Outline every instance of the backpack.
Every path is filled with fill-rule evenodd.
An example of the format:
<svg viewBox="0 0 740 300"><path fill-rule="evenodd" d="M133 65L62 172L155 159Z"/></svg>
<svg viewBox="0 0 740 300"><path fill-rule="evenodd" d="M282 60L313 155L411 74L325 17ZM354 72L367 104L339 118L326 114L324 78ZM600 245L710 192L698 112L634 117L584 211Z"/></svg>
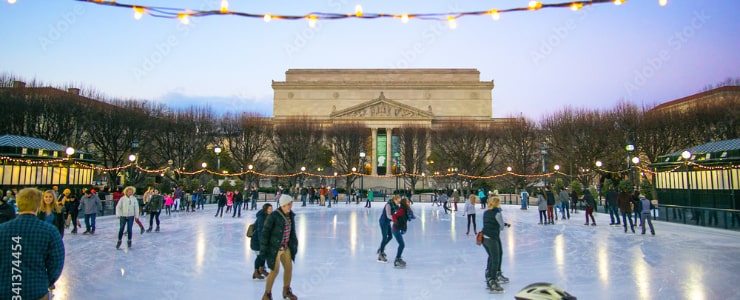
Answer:
<svg viewBox="0 0 740 300"><path fill-rule="evenodd" d="M247 230L246 236L249 238L252 238L254 234L256 228L255 223L251 224L250 224Z"/></svg>

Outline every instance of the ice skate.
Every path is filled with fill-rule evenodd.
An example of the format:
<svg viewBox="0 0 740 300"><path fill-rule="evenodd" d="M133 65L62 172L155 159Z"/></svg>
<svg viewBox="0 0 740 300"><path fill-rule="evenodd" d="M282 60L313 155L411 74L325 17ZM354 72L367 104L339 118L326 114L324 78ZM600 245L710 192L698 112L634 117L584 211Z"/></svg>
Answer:
<svg viewBox="0 0 740 300"><path fill-rule="evenodd" d="M271 293L272 292L265 292L262 297L261 300L273 300Z"/></svg>
<svg viewBox="0 0 740 300"><path fill-rule="evenodd" d="M259 267L259 269L258 270L261 275L265 276L269 276L269 272L266 271L264 267Z"/></svg>
<svg viewBox="0 0 740 300"><path fill-rule="evenodd" d="M381 252L380 251L377 261L381 263L387 263L387 258L385 253Z"/></svg>
<svg viewBox="0 0 740 300"><path fill-rule="evenodd" d="M399 268L405 268L406 266L406 262L401 258L396 258L394 262L394 267Z"/></svg>
<svg viewBox="0 0 740 300"><path fill-rule="evenodd" d="M127 248L129 248L130 250L132 243L132 242L133 241L129 240L127 242Z"/></svg>
<svg viewBox="0 0 740 300"><path fill-rule="evenodd" d="M146 231L147 233L151 233L151 232L153 228L151 227L149 227Z"/></svg>
<svg viewBox="0 0 740 300"><path fill-rule="evenodd" d="M263 280L266 278L258 271L260 270L255 269L253 274L252 277L253 280Z"/></svg>
<svg viewBox="0 0 740 300"><path fill-rule="evenodd" d="M283 297L284 299L293 300L298 300L298 297L292 293L292 289L289 287L284 287L283 290Z"/></svg>
<svg viewBox="0 0 740 300"><path fill-rule="evenodd" d="M500 294L504 292L504 289L493 279L489 279L487 283L487 286L489 290L489 293L496 294Z"/></svg>
<svg viewBox="0 0 740 300"><path fill-rule="evenodd" d="M120 248L122 241L120 240L118 240L116 244L116 249L120 249Z"/></svg>
<svg viewBox="0 0 740 300"><path fill-rule="evenodd" d="M504 276L503 275L501 271L497 272L496 279L497 282L505 284L509 283L509 278L508 278Z"/></svg>
<svg viewBox="0 0 740 300"><path fill-rule="evenodd" d="M158 224L155 230L155 232L159 232L160 230L160 228Z"/></svg>

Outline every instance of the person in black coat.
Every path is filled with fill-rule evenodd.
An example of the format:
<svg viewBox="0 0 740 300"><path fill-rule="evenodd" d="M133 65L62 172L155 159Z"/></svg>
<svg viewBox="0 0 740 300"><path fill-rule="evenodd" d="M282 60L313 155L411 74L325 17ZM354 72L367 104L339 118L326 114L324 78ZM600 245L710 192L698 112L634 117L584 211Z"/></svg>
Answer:
<svg viewBox="0 0 740 300"><path fill-rule="evenodd" d="M292 264L295 258L297 252L298 242L296 234L295 221L295 214L291 211L293 199L289 194L283 194L279 200L279 208L272 212L267 218L261 233L260 242L260 253L265 259L269 268L273 271L267 276L265 292L262 299L272 299L271 291L273 283L279 272L279 267L281 263L284 268L284 278L283 297L292 300L297 300L297 297L293 294L290 286L292 273Z"/></svg>
<svg viewBox="0 0 740 300"><path fill-rule="evenodd" d="M241 218L241 212L242 208L243 196L237 188L234 192L233 198L234 206L234 212L233 210L232 218L236 217L238 213L238 217Z"/></svg>
<svg viewBox="0 0 740 300"><path fill-rule="evenodd" d="M271 203L265 203L262 208L256 213L255 230L250 242L250 246L252 250L257 251L257 256L254 263L254 268L253 279L263 279L267 276L270 274L265 269L265 260L264 256L260 252L260 240L262 236L262 232L267 216L271 214L273 210Z"/></svg>
<svg viewBox="0 0 740 300"><path fill-rule="evenodd" d="M223 212L225 204L226 206L227 200L223 190L221 190L219 194L219 195L216 196L217 206L218 206L217 211L214 217L219 217L219 213L221 218L222 216L223 218Z"/></svg>

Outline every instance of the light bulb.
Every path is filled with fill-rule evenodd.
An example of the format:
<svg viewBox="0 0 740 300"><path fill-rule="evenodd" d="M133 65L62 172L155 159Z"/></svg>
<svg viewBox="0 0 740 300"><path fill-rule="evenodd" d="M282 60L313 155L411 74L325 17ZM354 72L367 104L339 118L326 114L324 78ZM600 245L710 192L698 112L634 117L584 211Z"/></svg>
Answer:
<svg viewBox="0 0 740 300"><path fill-rule="evenodd" d="M583 4L584 3L572 3L570 6L571 10L576 11L580 10L581 8L582 10Z"/></svg>
<svg viewBox="0 0 740 300"><path fill-rule="evenodd" d="M401 19L402 23L408 23L409 19L409 18L408 14L402 14Z"/></svg>
<svg viewBox="0 0 740 300"><path fill-rule="evenodd" d="M542 7L542 3L538 1L533 1L535 0L531 1L530 1L528 5L529 10L537 10L541 8Z"/></svg>
<svg viewBox="0 0 740 300"><path fill-rule="evenodd" d="M8 3L11 4L15 4L16 2L16 0L8 0Z"/></svg>
<svg viewBox="0 0 740 300"><path fill-rule="evenodd" d="M227 13L228 11L228 7L229 5L228 0L222 0L221 3L221 10L220 8L221 13Z"/></svg>
<svg viewBox="0 0 740 300"><path fill-rule="evenodd" d="M454 16L448 16L447 21L448 21L448 25L450 29L456 29L457 25L456 24L456 20Z"/></svg>
<svg viewBox="0 0 740 300"><path fill-rule="evenodd" d="M626 2L626 0L614 0L615 5L617 5L617 6L622 4Z"/></svg>
<svg viewBox="0 0 740 300"><path fill-rule="evenodd" d="M190 21L189 22L189 18L188 14L180 13L182 14L178 14L178 19L180 19L180 22L185 25L188 25Z"/></svg>
<svg viewBox="0 0 740 300"><path fill-rule="evenodd" d="M662 6L666 6L668 1L669 0L659 0L659 5Z"/></svg>
<svg viewBox="0 0 740 300"><path fill-rule="evenodd" d="M139 7L133 7L134 11L134 17L136 20L140 20L142 18L144 11L144 9Z"/></svg>
<svg viewBox="0 0 740 300"><path fill-rule="evenodd" d="M263 18L265 22L270 22L272 17L270 16L272 15L266 14Z"/></svg>
<svg viewBox="0 0 740 300"><path fill-rule="evenodd" d="M358 5L355 6L355 13L356 17L362 17L363 13L362 6L358 4Z"/></svg>
<svg viewBox="0 0 740 300"><path fill-rule="evenodd" d="M500 12L499 14L498 10L491 10L489 13L491 16L493 20L498 21L500 18Z"/></svg>
<svg viewBox="0 0 740 300"><path fill-rule="evenodd" d="M315 15L311 15L308 17L308 21L309 27L314 28L316 26L317 18Z"/></svg>

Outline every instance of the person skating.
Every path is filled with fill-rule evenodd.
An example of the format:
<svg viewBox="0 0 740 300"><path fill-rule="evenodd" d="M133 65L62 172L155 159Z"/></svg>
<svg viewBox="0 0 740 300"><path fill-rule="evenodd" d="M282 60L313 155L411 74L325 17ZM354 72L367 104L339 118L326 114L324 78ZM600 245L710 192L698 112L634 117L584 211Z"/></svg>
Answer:
<svg viewBox="0 0 740 300"><path fill-rule="evenodd" d="M585 215L586 219L586 223L583 225L588 225L589 216L590 217L592 221L591 225L596 226L595 218L594 217L593 212L596 206L595 200L594 199L590 191L591 190L585 189L583 195L584 193L584 201L586 204L586 211Z"/></svg>
<svg viewBox="0 0 740 300"><path fill-rule="evenodd" d="M258 251L254 263L254 271L252 279L256 279L261 280L266 278L263 276L267 276L270 274L265 269L265 259L264 255L260 251L260 240L262 236L262 233L266 219L273 211L272 205L269 203L264 203L262 209L256 213L255 230L253 235L250 241L250 248L254 251Z"/></svg>
<svg viewBox="0 0 740 300"><path fill-rule="evenodd" d="M547 187L545 189L545 194L547 206L547 222L550 224L554 224L554 217L553 215L555 202L555 198L554 193L549 189L551 188Z"/></svg>
<svg viewBox="0 0 740 300"><path fill-rule="evenodd" d="M439 197L440 198L439 201L442 202L442 205L444 209L445 214L448 214L448 211L451 211L448 205L449 199L449 198L447 194L448 193L442 192Z"/></svg>
<svg viewBox="0 0 740 300"><path fill-rule="evenodd" d="M651 234L655 236L655 231L651 219L651 211L653 207L650 201L644 195L640 194L638 199L640 199L639 204L641 207L641 220L642 234L644 235L646 232L646 227L645 223L649 224Z"/></svg>
<svg viewBox="0 0 740 300"><path fill-rule="evenodd" d="M217 205L217 211L214 217L223 217L224 206L226 205L227 200L226 196L223 191L220 191L216 197Z"/></svg>
<svg viewBox="0 0 740 300"><path fill-rule="evenodd" d="M131 248L132 242L132 228L135 217L138 216L139 208L138 200L134 197L135 189L133 186L128 186L123 191L124 195L118 202L116 206L116 216L119 220L119 230L116 248L120 250L124 229L125 227L128 232L127 248Z"/></svg>
<svg viewBox="0 0 740 300"><path fill-rule="evenodd" d="M96 216L97 212L102 210L102 206L98 195L92 194L90 190L87 190L81 199L80 208L84 215L86 230L83 234L94 234L96 226Z"/></svg>
<svg viewBox="0 0 740 300"><path fill-rule="evenodd" d="M43 193L43 197L38 210L37 216L40 220L50 224L54 226L58 230L61 237L63 237L64 231L64 219L61 206L57 202L53 190L48 190ZM12 207L10 211L13 211Z"/></svg>
<svg viewBox="0 0 740 300"><path fill-rule="evenodd" d="M81 224L79 224L78 216L80 203L73 194L65 194L64 199L64 209L70 219L70 223L73 228L71 232L73 234L77 234L77 228L80 227L81 229Z"/></svg>
<svg viewBox="0 0 740 300"><path fill-rule="evenodd" d="M296 300L299 298L294 295L290 286L292 278L292 266L297 252L298 242L296 234L295 221L295 215L292 211L293 198L288 193L281 196L279 203L279 208L270 214L265 221L260 240L260 254L264 256L268 266L272 270L267 277L265 291L261 300L272 300L272 286L280 270L280 264L284 266L283 283L283 299Z"/></svg>
<svg viewBox="0 0 740 300"><path fill-rule="evenodd" d="M374 191L371 189L370 188L367 192L366 204L365 207L367 208L371 208L371 204L374 200Z"/></svg>
<svg viewBox="0 0 740 300"><path fill-rule="evenodd" d="M391 200L388 201L384 207L379 219L379 222L381 237L382 238L380 246L377 251L378 257L377 261L383 263L387 262L387 257L385 253L385 248L389 241L393 238L391 226L391 220L393 220L393 216L399 208L400 202L400 196L394 195Z"/></svg>
<svg viewBox="0 0 740 300"><path fill-rule="evenodd" d="M243 196L237 188L234 192L233 196L234 208L232 216L232 218L236 217L241 218L241 212L242 208Z"/></svg>
<svg viewBox="0 0 740 300"><path fill-rule="evenodd" d="M538 224L542 225L543 224L548 224L548 221L546 213L547 209L547 202L544 195L543 191L540 189L537 194L538 202L538 209L540 221Z"/></svg>
<svg viewBox="0 0 740 300"><path fill-rule="evenodd" d="M622 223L624 227L624 231L626 234L628 230L627 226L629 221L629 226L632 232L635 233L633 220L632 219L632 212L631 205L630 196L625 190L621 190L617 197L617 204L622 215Z"/></svg>
<svg viewBox="0 0 740 300"><path fill-rule="evenodd" d="M392 216L393 223L392 226L392 233L398 244L396 256L394 262L394 267L402 268L406 266L406 262L402 258L403 251L405 247L405 242L403 236L407 230L407 225L411 214L410 201L405 197L400 200L400 206L396 212Z"/></svg>
<svg viewBox="0 0 740 300"><path fill-rule="evenodd" d="M12 205L6 202L4 198L0 197L0 224L4 223L13 219L16 217L15 210ZM2 194L2 190L0 190L0 195ZM63 214L62 217L63 219Z"/></svg>
<svg viewBox="0 0 740 300"><path fill-rule="evenodd" d="M568 219L569 221L570 217L570 195L569 195L564 187L561 187L560 191L559 196L561 200L561 212L562 218L563 220Z"/></svg>
<svg viewBox="0 0 740 300"><path fill-rule="evenodd" d="M158 189L153 189L152 194L150 197L149 208L149 212L150 218L149 223L149 227L146 232L151 232L153 225L153 221L156 220L156 227L155 232L160 232L160 220L159 218L164 201L163 197L160 194Z"/></svg>
<svg viewBox="0 0 740 300"><path fill-rule="evenodd" d="M473 224L474 234L477 234L476 214L475 207L478 197L474 195L470 195L469 199L465 201L464 210L464 216L467 215L467 228L466 235L469 235L470 227L471 223Z"/></svg>
<svg viewBox="0 0 740 300"><path fill-rule="evenodd" d="M606 193L606 202L607 202L610 219L610 225L621 225L619 213L618 199L618 194L616 190L616 187L612 186Z"/></svg>
<svg viewBox="0 0 740 300"><path fill-rule="evenodd" d="M484 213L483 218L483 245L488 255L485 276L487 286L492 293L503 293L504 289L499 285L502 283L508 283L509 279L503 276L501 271L502 255L502 247L500 239L500 233L508 224L504 223L500 206L500 198L494 197L488 203L487 209Z"/></svg>

